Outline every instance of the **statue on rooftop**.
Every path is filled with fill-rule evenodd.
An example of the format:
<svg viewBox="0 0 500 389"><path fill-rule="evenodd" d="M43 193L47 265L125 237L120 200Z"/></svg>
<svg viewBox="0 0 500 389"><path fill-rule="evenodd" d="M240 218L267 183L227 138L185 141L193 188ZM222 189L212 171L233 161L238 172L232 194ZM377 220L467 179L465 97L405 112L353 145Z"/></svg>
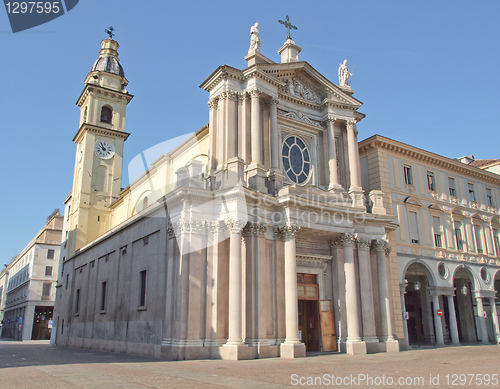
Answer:
<svg viewBox="0 0 500 389"><path fill-rule="evenodd" d="M260 34L258 28L259 24L255 23L251 28L250 34L251 36L251 42L250 46L249 51L255 50L256 51L260 51L260 47L261 43Z"/></svg>
<svg viewBox="0 0 500 389"><path fill-rule="evenodd" d="M348 87L349 85L349 77L354 75L353 74L349 72L347 65L347 59L345 59L343 63L339 66L338 72L339 78L339 85L342 86Z"/></svg>

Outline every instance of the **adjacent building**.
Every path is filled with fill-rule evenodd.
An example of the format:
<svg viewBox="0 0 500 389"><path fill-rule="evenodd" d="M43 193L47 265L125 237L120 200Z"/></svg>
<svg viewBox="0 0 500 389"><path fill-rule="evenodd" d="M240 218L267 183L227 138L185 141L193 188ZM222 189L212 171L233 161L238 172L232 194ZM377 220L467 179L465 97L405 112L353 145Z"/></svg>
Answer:
<svg viewBox="0 0 500 389"><path fill-rule="evenodd" d="M353 354L399 351L398 333L402 334L401 315L393 316L393 304L399 306L399 294L392 295L390 279L397 266L387 247L387 237L397 226L382 202L383 193L378 189L367 192L363 190L356 127L364 117L348 83L349 74L345 62L339 70L339 84L335 84L298 57L301 49L289 38L279 50L282 63L275 63L260 53L260 39L254 25L245 70L221 65L200 86L209 93L209 122L172 150L166 150L128 188L120 189L124 143L129 135L125 130L126 107L133 97L126 89L128 82L118 58L118 43L111 38L102 41L100 55L85 80L84 89L77 103L81 110L79 128L73 140L76 144L75 172L71 196L66 201L68 225L57 295L55 344L145 354L167 359L301 357L308 351L339 351Z"/></svg>
<svg viewBox="0 0 500 389"><path fill-rule="evenodd" d="M496 173L500 160L474 160L473 156L451 159L381 136L376 135L360 142L359 146L363 177L363 187L368 190L382 190L384 207L395 216L399 227L391 239L391 246L397 257L397 273L393 273L393 288L399 288L401 293L401 305L399 315L403 316L405 346L428 344L460 344L480 341L485 344L500 342L498 311L500 283L500 216L498 211L500 203L500 175Z"/></svg>
<svg viewBox="0 0 500 389"><path fill-rule="evenodd" d="M52 217L20 254L13 259L0 274L0 305L2 320L1 337L19 340L30 340L49 339L52 326L52 319L55 297L55 289L59 264L59 256L62 226L62 217L58 214Z"/></svg>

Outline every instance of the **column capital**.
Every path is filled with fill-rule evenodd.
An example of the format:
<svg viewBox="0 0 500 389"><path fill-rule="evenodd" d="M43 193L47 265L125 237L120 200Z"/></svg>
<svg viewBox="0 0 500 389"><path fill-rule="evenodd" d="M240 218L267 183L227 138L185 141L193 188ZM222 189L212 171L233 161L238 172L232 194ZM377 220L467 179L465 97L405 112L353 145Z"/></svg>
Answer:
<svg viewBox="0 0 500 389"><path fill-rule="evenodd" d="M370 248L371 243L371 239L362 237L359 237L355 240L357 240L357 243L358 249L365 250L369 250Z"/></svg>
<svg viewBox="0 0 500 389"><path fill-rule="evenodd" d="M182 219L173 223L169 222L167 226L167 231L170 239L171 239L177 236L178 238L182 234L206 234L209 224L206 220L186 220Z"/></svg>
<svg viewBox="0 0 500 389"><path fill-rule="evenodd" d="M354 246L354 245L356 242L356 238L355 234L351 233L345 233L341 235L340 239L344 247L347 246Z"/></svg>
<svg viewBox="0 0 500 389"><path fill-rule="evenodd" d="M250 96L248 92L244 92L242 93L241 93L239 97L239 101L242 102L246 101L250 99Z"/></svg>
<svg viewBox="0 0 500 389"><path fill-rule="evenodd" d="M338 237L330 239L329 238L328 242L331 248L334 249L339 249L343 247L343 243L342 242L341 237Z"/></svg>
<svg viewBox="0 0 500 389"><path fill-rule="evenodd" d="M359 135L358 134L358 132L356 122L355 120L347 120L346 123L346 127L348 131L353 131L355 136Z"/></svg>
<svg viewBox="0 0 500 389"><path fill-rule="evenodd" d="M269 100L269 104L272 108L272 106L277 106L275 105L279 104L280 100L279 100L278 96L272 96L267 100Z"/></svg>
<svg viewBox="0 0 500 389"><path fill-rule="evenodd" d="M214 98L209 99L208 104L209 108L217 108L218 106L218 102L219 98L218 97L214 97Z"/></svg>
<svg viewBox="0 0 500 389"><path fill-rule="evenodd" d="M240 95L240 93L236 91L229 90L219 94L217 97L218 97L222 100L229 100L229 99L237 101L239 99Z"/></svg>
<svg viewBox="0 0 500 389"><path fill-rule="evenodd" d="M390 248L388 245L388 241L387 241L383 239L377 239L373 241L372 245L372 249L377 252L379 252L386 251L386 255L387 255L387 250L391 251L390 250Z"/></svg>
<svg viewBox="0 0 500 389"><path fill-rule="evenodd" d="M236 234L240 234L247 223L248 222L242 219L228 219L224 221L231 233Z"/></svg>
<svg viewBox="0 0 500 389"><path fill-rule="evenodd" d="M263 223L253 222L248 222L244 228L243 229L242 234L245 236L264 236L267 230L267 226Z"/></svg>
<svg viewBox="0 0 500 389"><path fill-rule="evenodd" d="M214 235L217 235L221 233L225 230L226 227L224 222L220 220L216 220L209 223L209 228L210 232Z"/></svg>
<svg viewBox="0 0 500 389"><path fill-rule="evenodd" d="M325 118L324 118L323 122L327 124L329 123L333 124L335 121L340 120L336 117L331 115L329 115Z"/></svg>
<svg viewBox="0 0 500 389"><path fill-rule="evenodd" d="M285 224L287 225L277 226L275 228L275 233L280 237L292 237L296 236L298 232L299 232L301 227L299 225L293 224Z"/></svg>
<svg viewBox="0 0 500 389"><path fill-rule="evenodd" d="M260 98L262 91L259 89L252 89L247 91L252 98Z"/></svg>

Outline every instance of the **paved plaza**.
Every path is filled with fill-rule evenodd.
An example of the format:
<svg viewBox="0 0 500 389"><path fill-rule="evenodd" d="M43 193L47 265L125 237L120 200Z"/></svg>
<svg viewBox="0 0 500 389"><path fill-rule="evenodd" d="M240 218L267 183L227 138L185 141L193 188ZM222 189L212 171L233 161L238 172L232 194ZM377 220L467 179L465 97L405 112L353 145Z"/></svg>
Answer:
<svg viewBox="0 0 500 389"><path fill-rule="evenodd" d="M386 353L362 356L351 356L344 354L320 354L293 360L284 360L277 358L243 361L204 360L200 361L178 361L172 362L137 356L87 350L51 347L46 341L28 342L0 341L0 388L184 388L254 388L341 387L366 388L370 387L427 388L491 388L500 387L500 346L472 346L419 349L393 354Z"/></svg>

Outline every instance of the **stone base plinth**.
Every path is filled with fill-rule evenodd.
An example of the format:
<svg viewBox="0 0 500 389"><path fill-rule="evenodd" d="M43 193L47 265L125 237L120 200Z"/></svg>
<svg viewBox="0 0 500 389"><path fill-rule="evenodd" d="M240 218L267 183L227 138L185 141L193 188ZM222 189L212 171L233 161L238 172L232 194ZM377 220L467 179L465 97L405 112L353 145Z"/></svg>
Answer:
<svg viewBox="0 0 500 389"><path fill-rule="evenodd" d="M352 355L363 355L367 354L366 343L363 341L348 341L350 340L346 341L346 353Z"/></svg>
<svg viewBox="0 0 500 389"><path fill-rule="evenodd" d="M234 345L226 344L219 348L220 357L224 360L238 360L253 359L257 358L257 347L250 347L245 344L240 344Z"/></svg>
<svg viewBox="0 0 500 389"><path fill-rule="evenodd" d="M306 348L304 343L300 343L292 344L283 343L281 344L280 345L280 354L281 358L290 359L305 357L306 355Z"/></svg>
<svg viewBox="0 0 500 389"><path fill-rule="evenodd" d="M385 346L385 351L389 353L393 353L401 351L400 350L399 342L397 340L393 339L394 340L388 340L383 342L383 343Z"/></svg>

